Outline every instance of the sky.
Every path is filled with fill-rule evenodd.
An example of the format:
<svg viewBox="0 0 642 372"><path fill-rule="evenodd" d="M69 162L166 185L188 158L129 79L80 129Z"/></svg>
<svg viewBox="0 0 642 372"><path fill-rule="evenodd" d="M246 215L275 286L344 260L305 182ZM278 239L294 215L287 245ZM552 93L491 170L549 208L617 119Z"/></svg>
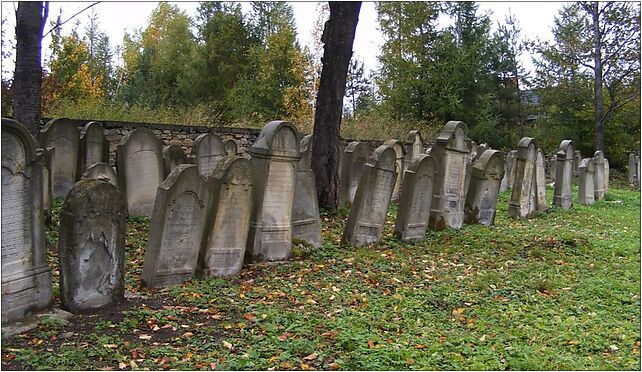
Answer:
<svg viewBox="0 0 642 372"><path fill-rule="evenodd" d="M522 38L548 40L552 37L551 30L554 17L563 3L559 2L539 2L512 1L508 2L479 2L481 12L492 11L493 31L498 23L503 21L510 12L514 14L521 28ZM122 44L124 33L145 27L152 10L157 6L157 2L112 2L106 1L92 7L98 16L100 28L109 35L112 47ZM378 66L377 56L384 41L378 27L374 2L362 2L353 49L356 56L364 62L366 69L375 71ZM317 17L317 2L292 2L300 46L310 45L312 40L311 30ZM93 2L50 2L49 19L55 20L60 11L64 21ZM16 2L2 1L2 15L7 21L3 26L6 37L15 46L14 34ZM80 21L80 30L84 29L91 11L86 11L63 26L63 34L70 33L76 20ZM177 5L193 18L199 2L170 2ZM2 60L2 74L13 74L13 61ZM50 54L48 47L52 37L48 36L43 40L43 62ZM527 69L531 68L530 56L522 55L522 61ZM45 28L45 33L51 28L48 24ZM243 6L249 8L249 4L244 2Z"/></svg>

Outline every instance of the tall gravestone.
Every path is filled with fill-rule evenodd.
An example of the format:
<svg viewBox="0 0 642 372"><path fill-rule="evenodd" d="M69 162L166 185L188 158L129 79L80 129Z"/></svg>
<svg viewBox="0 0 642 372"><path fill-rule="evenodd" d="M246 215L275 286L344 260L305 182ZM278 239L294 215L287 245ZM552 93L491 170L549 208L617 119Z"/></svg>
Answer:
<svg viewBox="0 0 642 372"><path fill-rule="evenodd" d="M499 192L500 184L504 174L504 166L503 153L499 151L490 149L483 152L473 167L471 178L471 183L466 197L465 206L465 215L466 223L473 224L477 223L488 226L492 225L495 219L497 198Z"/></svg>
<svg viewBox="0 0 642 372"><path fill-rule="evenodd" d="M304 241L317 248L323 244L318 203L317 198L315 178L311 168L311 143L312 135L307 135L300 141L300 151L301 159L299 160L294 195L292 215L292 238Z"/></svg>
<svg viewBox="0 0 642 372"><path fill-rule="evenodd" d="M595 189L594 191L595 182L594 178L595 174L595 166L594 159L586 158L581 161L579 168L578 187L578 200L580 204L585 205L592 205L595 200Z"/></svg>
<svg viewBox="0 0 642 372"><path fill-rule="evenodd" d="M524 137L519 142L516 156L515 171L515 177L510 198L508 210L509 216L516 219L530 217L536 209L536 171L535 166L537 154L537 144L535 139L528 137Z"/></svg>
<svg viewBox="0 0 642 372"><path fill-rule="evenodd" d="M602 151L599 150L594 153L593 161L594 171L594 197L595 201L601 200L605 198L606 193L605 188L605 160L604 155Z"/></svg>
<svg viewBox="0 0 642 372"><path fill-rule="evenodd" d="M428 225L430 210L432 199L432 192L434 176L434 162L431 156L420 154L419 157L411 162L408 169L405 171L398 211L394 229L395 235L403 240L424 239Z"/></svg>
<svg viewBox="0 0 642 372"><path fill-rule="evenodd" d="M640 186L637 157L635 153L633 152L629 154L629 185L634 188L638 188Z"/></svg>
<svg viewBox="0 0 642 372"><path fill-rule="evenodd" d="M502 179L500 186L500 193L512 188L513 181L515 172L515 162L516 150L512 150L507 153L505 157L505 169L504 176Z"/></svg>
<svg viewBox="0 0 642 372"><path fill-rule="evenodd" d="M43 192L43 206L46 219L50 219L53 207L53 163L55 154L55 150L52 146L46 149L37 149L37 156L41 158L43 162L42 170L43 172L42 176Z"/></svg>
<svg viewBox="0 0 642 372"><path fill-rule="evenodd" d="M466 143L467 128L464 122L458 121L450 121L445 126L436 140L430 153L435 162L435 179L433 187L433 195L429 223L429 227L434 230L439 230L447 227L458 229L462 227L464 220L465 188L465 171L469 153Z"/></svg>
<svg viewBox="0 0 642 372"><path fill-rule="evenodd" d="M198 136L194 142L192 149L192 153L195 159L195 163L198 167L199 173L204 177L209 177L217 164L226 154L225 146L222 140L218 135L211 133L205 133Z"/></svg>
<svg viewBox="0 0 642 372"><path fill-rule="evenodd" d="M536 195L536 210L544 211L548 209L548 206L546 192L545 160L545 158L541 148L538 148L535 166L535 173L536 187L535 191Z"/></svg>
<svg viewBox="0 0 642 372"><path fill-rule="evenodd" d="M175 169L158 187L154 209L150 223L149 238L145 252L142 278L146 286L153 288L179 284L191 278L195 275L200 249L202 242L208 210L209 186L200 175L196 166L185 164Z"/></svg>
<svg viewBox="0 0 642 372"><path fill-rule="evenodd" d="M397 174L395 170L397 157L395 150L391 146L383 145L376 149L366 165L360 181L342 238L342 242L357 246L379 242L393 192Z"/></svg>
<svg viewBox="0 0 642 372"><path fill-rule="evenodd" d="M79 132L75 124L68 119L63 118L50 120L42 130L40 136L40 142L43 148L54 147L55 151L53 165L53 198L64 198L72 187L78 178L79 159L80 149L80 137Z"/></svg>
<svg viewBox="0 0 642 372"><path fill-rule="evenodd" d="M291 220L297 165L300 158L299 149L298 130L291 124L284 121L273 121L265 125L255 142L248 151L251 158L254 185L253 190L253 199L254 203L247 243L246 260L254 262L265 261L275 261L287 259L291 256L292 234Z"/></svg>
<svg viewBox="0 0 642 372"><path fill-rule="evenodd" d="M163 152L164 170L166 177L176 168L180 165L184 164L188 164L188 160L187 156L181 146L176 144L172 144L164 147Z"/></svg>
<svg viewBox="0 0 642 372"><path fill-rule="evenodd" d="M550 160L550 177L552 182L554 183L556 179L557 160L557 156L556 154L552 156Z"/></svg>
<svg viewBox="0 0 642 372"><path fill-rule="evenodd" d="M22 124L12 120L3 118L1 134L2 140L1 152L2 184L1 191L2 197L1 210L2 214L1 225L1 285L2 291L1 304L2 324L9 323L20 319L31 313L48 308L52 301L51 273L47 263L45 248L45 238L43 204L42 166L36 157L37 142Z"/></svg>
<svg viewBox="0 0 642 372"><path fill-rule="evenodd" d="M116 149L118 181L120 187L124 194L130 216L150 216L153 212L157 186L164 180L164 168L161 143L152 130L145 128L139 128L130 132L123 137Z"/></svg>
<svg viewBox="0 0 642 372"><path fill-rule="evenodd" d="M199 277L224 276L237 274L241 270L244 259L249 228L252 203L252 192L253 184L251 166L249 160L240 156L225 156L216 166L210 177L211 187L210 210L205 229L203 243L199 257L197 273Z"/></svg>
<svg viewBox="0 0 642 372"><path fill-rule="evenodd" d="M340 192L340 201L342 205L351 205L362 175L363 168L368 160L370 152L368 145L361 142L355 141L348 144L344 152L343 159L340 170L340 181L341 185Z"/></svg>
<svg viewBox="0 0 642 372"><path fill-rule="evenodd" d="M579 165L582 159L581 153L579 150L575 150L573 156L573 175L574 177L578 176L579 172Z"/></svg>
<svg viewBox="0 0 642 372"><path fill-rule="evenodd" d="M564 209L570 209L572 206L572 192L573 170L573 160L575 155L574 146L571 140L565 140L561 142L559 151L557 153L556 180L554 188L553 204Z"/></svg>
<svg viewBox="0 0 642 372"><path fill-rule="evenodd" d="M80 157L78 175L82 175L89 167L96 163L109 161L109 142L105 137L103 128L101 124L93 121L86 124L80 132Z"/></svg>
<svg viewBox="0 0 642 372"><path fill-rule="evenodd" d="M89 167L85 172L81 178L94 179L105 179L113 185L119 187L118 181L118 177L112 166L106 163L96 163Z"/></svg>
<svg viewBox="0 0 642 372"><path fill-rule="evenodd" d="M466 141L468 145L469 151L470 151L467 157L465 170L464 193L464 205L465 203L465 199L468 192L469 187L472 176L472 172L474 163L477 156L477 146L476 142L468 139Z"/></svg>
<svg viewBox="0 0 642 372"><path fill-rule="evenodd" d="M100 307L120 301L124 295L125 243L127 213L124 199L121 192L112 184L104 180L82 179L70 191L63 205L60 218L58 250L60 269L60 290L62 307L74 313Z"/></svg>
<svg viewBox="0 0 642 372"><path fill-rule="evenodd" d="M397 174L396 181L394 189L392 196L392 200L397 201L400 195L403 177L404 164L405 156L405 150L403 145L400 141L394 140L389 140L384 142L384 144L394 149L396 154L396 170Z"/></svg>
<svg viewBox="0 0 642 372"><path fill-rule="evenodd" d="M421 134L419 130L412 130L408 133L406 141L409 143L405 154L404 165L404 171L408 169L411 163L419 158L419 156L423 154L423 140Z"/></svg>
<svg viewBox="0 0 642 372"><path fill-rule="evenodd" d="M608 194L609 188L610 170L610 166L609 162L607 158L605 158L604 161L604 177L605 191L605 195Z"/></svg>

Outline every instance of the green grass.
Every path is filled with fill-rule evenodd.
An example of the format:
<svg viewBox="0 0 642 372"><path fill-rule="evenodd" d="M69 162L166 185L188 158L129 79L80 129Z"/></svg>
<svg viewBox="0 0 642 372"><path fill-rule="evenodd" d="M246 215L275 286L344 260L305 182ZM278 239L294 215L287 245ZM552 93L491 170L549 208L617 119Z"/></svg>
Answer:
<svg viewBox="0 0 642 372"><path fill-rule="evenodd" d="M239 277L189 282L181 286L154 291L139 289L139 277L148 225L147 220L129 221L127 288L149 297L145 304L165 299L173 304L151 308L140 304L127 310L120 321L97 321L91 330L59 341L69 326L50 322L27 334L2 342L2 363L19 363L28 369L145 369L330 369L353 370L461 369L640 370L640 193L612 188L607 199L588 207L575 204L571 210L550 209L526 221L507 218L507 192L500 195L495 226L466 226L460 230L429 231L426 240L405 244L391 235L396 207L391 208L382 243L377 246L356 248L338 244L348 212L342 209L337 215L322 212L325 246L299 255L295 260L276 265L255 265L245 268ZM549 205L553 194L549 187Z"/></svg>

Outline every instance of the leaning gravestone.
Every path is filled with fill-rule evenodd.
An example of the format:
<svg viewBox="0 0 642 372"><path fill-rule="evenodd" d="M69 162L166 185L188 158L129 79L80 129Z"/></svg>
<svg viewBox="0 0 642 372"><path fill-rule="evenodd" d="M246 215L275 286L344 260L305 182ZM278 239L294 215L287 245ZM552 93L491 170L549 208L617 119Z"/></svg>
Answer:
<svg viewBox="0 0 642 372"><path fill-rule="evenodd" d="M579 165L582 159L581 154L582 153L578 150L575 150L573 156L573 175L574 177L578 175L579 173Z"/></svg>
<svg viewBox="0 0 642 372"><path fill-rule="evenodd" d="M41 132L40 139L42 148L55 147L55 152L53 166L53 198L64 198L72 187L78 178L79 155L80 149L80 139L79 132L75 124L68 120L63 118L50 120Z"/></svg>
<svg viewBox="0 0 642 372"><path fill-rule="evenodd" d="M519 142L517 151L515 169L515 177L508 209L509 216L516 219L530 217L536 209L536 171L535 166L537 155L537 144L535 139L528 137L524 137Z"/></svg>
<svg viewBox="0 0 642 372"><path fill-rule="evenodd" d="M175 169L158 188L154 209L150 224L148 244L145 251L142 278L146 286L153 288L179 284L193 277L195 273L203 237L208 208L209 186L200 175L196 166L185 164Z"/></svg>
<svg viewBox="0 0 642 372"><path fill-rule="evenodd" d="M83 179L76 183L66 198L61 211L58 246L60 270L60 290L62 306L73 313L101 307L122 300L124 292L125 246L126 224L126 206L121 192L112 184L104 180Z"/></svg>
<svg viewBox="0 0 642 372"><path fill-rule="evenodd" d="M218 135L211 133L205 133L198 136L194 142L192 150L192 153L195 158L195 163L198 167L199 173L204 177L209 177L217 164L226 154L227 156L225 146L222 140Z"/></svg>
<svg viewBox="0 0 642 372"><path fill-rule="evenodd" d="M397 201L400 195L403 177L405 150L403 145L400 141L394 140L389 140L384 142L384 144L394 149L396 154L396 170L397 174L396 181L394 189L392 196L392 200Z"/></svg>
<svg viewBox="0 0 642 372"><path fill-rule="evenodd" d="M238 150L236 141L233 139L227 139L223 141L224 147L224 149L226 153L226 155L236 155L238 154Z"/></svg>
<svg viewBox="0 0 642 372"><path fill-rule="evenodd" d="M102 163L96 163L89 167L85 172L81 178L94 179L105 179L113 185L118 187L118 177L116 173L113 168L109 164L100 162Z"/></svg>
<svg viewBox="0 0 642 372"><path fill-rule="evenodd" d="M1 134L2 139L1 154L2 181L1 194L2 198L1 209L2 214L1 225L1 286L2 290L1 305L2 324L18 320L33 312L48 308L52 301L51 273L47 263L45 248L45 237L43 203L42 169L36 154L37 142L24 126L15 121L3 118Z"/></svg>
<svg viewBox="0 0 642 372"><path fill-rule="evenodd" d="M105 137L103 128L101 124L93 121L86 124L80 132L80 157L78 175L82 175L89 167L98 162L109 162L109 142Z"/></svg>
<svg viewBox="0 0 642 372"><path fill-rule="evenodd" d="M37 156L42 159L43 163L42 169L43 171L42 179L43 187L43 205L45 216L48 221L51 217L53 206L53 163L55 154L55 150L52 146L46 149L37 149Z"/></svg>
<svg viewBox="0 0 642 372"><path fill-rule="evenodd" d="M433 230L440 230L448 227L458 229L462 227L464 220L465 188L466 164L469 154L466 142L467 128L464 122L458 121L450 121L445 126L436 140L430 153L435 162L435 179L433 187L433 196L431 206L429 225Z"/></svg>
<svg viewBox="0 0 642 372"><path fill-rule="evenodd" d="M413 130L408 133L406 141L410 144L407 148L404 161L404 171L407 170L411 163L419 158L419 156L423 154L423 140L420 131L416 130Z"/></svg>
<svg viewBox="0 0 642 372"><path fill-rule="evenodd" d="M537 150L537 155L535 165L535 173L536 187L535 191L536 195L536 210L544 211L548 209L546 190L545 162L545 157L540 147Z"/></svg>
<svg viewBox="0 0 642 372"><path fill-rule="evenodd" d="M200 253L197 272L199 277L206 278L213 276L224 276L237 274L241 270L244 259L248 234L252 204L252 191L253 185L250 161L242 156L225 156L216 166L210 177L211 187L212 187L209 212L205 229L203 243Z"/></svg>
<svg viewBox="0 0 642 372"><path fill-rule="evenodd" d="M492 225L495 219L497 198L499 191L501 180L504 174L504 166L503 153L499 151L490 149L483 152L473 167L470 187L466 196L465 207L465 215L466 223L473 224L477 223L488 226Z"/></svg>
<svg viewBox="0 0 642 372"><path fill-rule="evenodd" d="M318 203L317 198L315 178L311 168L311 143L312 135L307 135L300 141L300 151L301 159L299 160L294 195L292 215L292 238L304 241L317 248L323 244Z"/></svg>
<svg viewBox="0 0 642 372"><path fill-rule="evenodd" d="M578 199L580 204L585 205L590 205L594 204L595 198L595 191L594 189L595 185L594 174L595 166L594 159L590 158L586 158L581 161L579 168L578 191Z"/></svg>
<svg viewBox="0 0 642 372"><path fill-rule="evenodd" d="M609 188L610 168L609 162L607 158L605 158L604 161L604 175L605 195L608 194Z"/></svg>
<svg viewBox="0 0 642 372"><path fill-rule="evenodd" d="M599 150L594 153L593 161L594 171L594 197L595 201L604 199L606 193L605 190L605 173L604 175L605 167L604 163L605 161L604 155L602 151Z"/></svg>
<svg viewBox="0 0 642 372"><path fill-rule="evenodd" d="M292 231L291 222L297 164L300 158L299 150L298 131L292 124L284 121L272 121L263 128L256 141L248 150L251 160L254 187L253 192L253 199L254 203L247 243L246 261L256 262L263 261L275 261L287 259L291 255Z"/></svg>
<svg viewBox="0 0 642 372"><path fill-rule="evenodd" d="M342 205L351 205L362 175L363 168L367 161L370 153L368 145L361 142L355 141L350 143L349 143L344 152L343 160L341 165L340 174L341 187L340 190L340 201Z"/></svg>
<svg viewBox="0 0 642 372"><path fill-rule="evenodd" d="M420 154L418 158L411 162L408 169L405 172L395 227L395 235L403 240L424 239L428 225L434 176L434 162L431 156Z"/></svg>
<svg viewBox="0 0 642 372"><path fill-rule="evenodd" d="M356 247L371 243L376 243L380 239L394 188L397 172L395 171L396 165L396 152L391 146L383 145L376 149L366 165L360 181L342 238L342 242L350 244Z"/></svg>
<svg viewBox="0 0 642 372"><path fill-rule="evenodd" d="M505 171L500 186L500 193L512 188L513 181L515 172L515 162L516 150L512 150L507 153L505 157Z"/></svg>
<svg viewBox="0 0 642 372"><path fill-rule="evenodd" d="M164 180L164 169L161 142L151 130L146 128L139 128L130 132L122 138L116 150L117 158L117 171L119 178L118 184L126 197L129 216L152 216L157 187Z"/></svg>
<svg viewBox="0 0 642 372"><path fill-rule="evenodd" d="M561 142L560 149L557 153L556 180L554 188L553 204L564 209L570 209L572 206L572 192L573 170L573 160L575 155L574 146L571 140L565 140Z"/></svg>
<svg viewBox="0 0 642 372"><path fill-rule="evenodd" d="M188 162L187 156L180 145L172 144L163 149L164 170L166 177L176 168L180 165L189 163Z"/></svg>
<svg viewBox="0 0 642 372"><path fill-rule="evenodd" d="M640 184L638 169L637 158L636 154L633 151L629 156L629 185L634 188L638 188Z"/></svg>

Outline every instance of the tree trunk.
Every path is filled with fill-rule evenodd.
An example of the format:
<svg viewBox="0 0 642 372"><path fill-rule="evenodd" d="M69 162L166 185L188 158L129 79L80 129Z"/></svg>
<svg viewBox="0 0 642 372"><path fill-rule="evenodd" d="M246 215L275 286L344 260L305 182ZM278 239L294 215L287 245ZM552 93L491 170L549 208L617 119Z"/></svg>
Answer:
<svg viewBox="0 0 642 372"><path fill-rule="evenodd" d="M599 15L599 6L597 2L593 2L589 6L592 19L593 43L594 75L594 95L595 117L595 149L604 152L604 122L603 89L603 79L602 50L602 46L601 41L602 37L600 28Z"/></svg>
<svg viewBox="0 0 642 372"><path fill-rule="evenodd" d="M330 14L329 19L325 25L322 40L324 44L324 51L322 59L322 69L319 88L317 96L312 144L312 169L315 175L319 207L336 209L338 202L338 194L339 180L338 176L339 156L339 136L348 67L352 54L352 49L361 2L329 2Z"/></svg>
<svg viewBox="0 0 642 372"><path fill-rule="evenodd" d="M42 80L41 57L41 41L48 8L48 3L43 7L43 2L26 2L20 1L18 5L16 17L16 61L13 88L13 118L23 124L37 138L39 133L41 102L41 86Z"/></svg>

